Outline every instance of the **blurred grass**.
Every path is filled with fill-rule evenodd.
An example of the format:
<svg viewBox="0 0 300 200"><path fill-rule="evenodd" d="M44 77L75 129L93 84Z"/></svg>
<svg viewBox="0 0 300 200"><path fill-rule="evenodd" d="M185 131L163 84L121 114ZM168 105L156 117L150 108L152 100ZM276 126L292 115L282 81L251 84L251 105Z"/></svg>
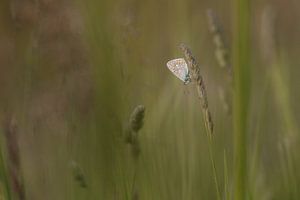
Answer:
<svg viewBox="0 0 300 200"><path fill-rule="evenodd" d="M165 63L172 58L183 57L177 46L182 42L190 46L201 67L201 72L207 87L208 99L215 126L215 139L213 147L222 196L227 199L245 199L247 194L252 199L298 199L299 190L299 173L295 170L299 167L298 144L299 96L297 82L299 61L297 43L299 39L296 19L300 15L296 12L300 5L298 2L272 2L273 6L279 9L277 29L278 33L276 51L281 52L272 63L265 62L260 54L258 35L262 27L258 27L265 2L251 2L251 25L247 16L248 4L237 13L233 6L222 1L185 1L181 0L152 1L148 0L84 1L38 1L38 6L32 1L17 2L6 0L0 3L0 76L1 120L11 113L18 119L21 163L27 199L131 199L133 176L137 172L136 181L140 199L217 199L204 125L200 106L192 84L185 86L166 69ZM206 11L209 7L215 10L224 28L224 35L240 59L234 64L236 90L233 117L227 114L218 95L218 88L224 85L226 74L219 68L214 56L214 46L208 27ZM124 128L134 107L140 104L146 105L145 125L139 133L141 153L137 166L131 155L130 147L124 142ZM81 167L88 188L81 188L74 178L70 164L73 160ZM1 165L1 195L9 191L5 184L7 158L5 147L1 142L3 161ZM281 152L278 147L283 143L287 132L296 133L288 149ZM241 24L232 32L231 11L246 18L234 16ZM238 156L241 168L237 171L233 154ZM236 149L232 139L238 135ZM233 134L232 119L236 126ZM11 14L15 8L15 19ZM254 55L248 57L250 50ZM36 8L39 14L34 16ZM251 90L246 84L251 84Z"/></svg>
<svg viewBox="0 0 300 200"><path fill-rule="evenodd" d="M247 154L247 135L248 113L249 96L250 90L249 88L250 84L250 48L250 1L246 0L238 1L234 1L234 33L233 44L234 42L233 68L234 80L233 85L234 89L233 98L233 119L234 143L235 165L234 174L235 178L234 187L234 200L247 199L248 193L247 186L248 176L247 161L248 163Z"/></svg>

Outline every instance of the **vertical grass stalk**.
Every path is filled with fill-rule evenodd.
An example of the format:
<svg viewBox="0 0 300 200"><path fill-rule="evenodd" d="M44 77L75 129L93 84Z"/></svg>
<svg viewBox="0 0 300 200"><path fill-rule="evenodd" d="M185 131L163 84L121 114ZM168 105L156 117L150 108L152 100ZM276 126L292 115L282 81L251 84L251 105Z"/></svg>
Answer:
<svg viewBox="0 0 300 200"><path fill-rule="evenodd" d="M6 165L2 147L3 145L4 147L3 142L1 137L0 146L0 185L1 193L0 195L5 199L10 200L12 199L11 195L11 191L9 181L9 175L7 171L8 171ZM4 130L0 130L2 131L0 133L3 134Z"/></svg>
<svg viewBox="0 0 300 200"><path fill-rule="evenodd" d="M241 200L246 199L247 189L247 127L247 123L249 91L250 73L249 74L250 56L250 0L234 0L234 41L234 45L233 54L234 58L233 63L234 81L233 85L234 89L233 100L233 117L234 139L234 160L235 164L234 175L234 200Z"/></svg>
<svg viewBox="0 0 300 200"><path fill-rule="evenodd" d="M228 170L227 158L226 154L226 150L224 150L224 157L223 155L224 161L224 198L225 200L229 200L230 198L229 185Z"/></svg>
<svg viewBox="0 0 300 200"><path fill-rule="evenodd" d="M218 64L221 69L225 69L227 72L228 77L229 75L229 79L231 79L232 73L231 65L230 64L228 48L225 42L224 36L223 34L223 30L220 23L219 22L216 15L213 11L214 10L207 10L207 14L209 29L211 33L213 38L213 42L215 47L215 57Z"/></svg>
<svg viewBox="0 0 300 200"><path fill-rule="evenodd" d="M145 107L142 105L137 105L131 114L125 136L126 142L130 144L132 149L132 155L135 161L134 166L134 170L133 181L131 191L132 189L131 195L131 199L133 200L137 200L139 199L139 195L136 183L137 182L138 164L139 159L140 155L140 144L138 138L138 133L142 127L145 113Z"/></svg>
<svg viewBox="0 0 300 200"><path fill-rule="evenodd" d="M191 77L192 81L196 84L197 92L202 108L202 112L205 124L206 133L208 141L209 154L210 160L212 166L214 182L215 184L217 195L217 200L221 200L221 194L220 192L218 179L214 155L212 145L213 147L213 123L212 119L211 114L208 107L208 102L207 98L206 89L203 78L201 75L199 66L192 54L190 50L186 45L182 44L181 43L180 48L184 54L186 59L191 73Z"/></svg>
<svg viewBox="0 0 300 200"><path fill-rule="evenodd" d="M293 148L293 141L297 141L298 137L297 135L298 131L298 127L294 115L293 110L291 107L291 100L289 92L289 88L284 79L283 73L284 71L283 63L282 63L280 51L278 51L278 44L276 40L277 36L276 34L275 27L276 14L274 10L271 6L267 6L264 10L261 21L261 35L263 56L265 64L269 73L267 75L266 80L270 82L271 87L274 97L274 98L279 110L282 123L285 128L280 137L279 146L279 151L283 160L282 164L283 168L282 169L284 177L287 181L286 187L291 198L298 199L297 179L295 175L297 171L295 163L295 154Z"/></svg>
<svg viewBox="0 0 300 200"><path fill-rule="evenodd" d="M4 124L4 136L6 141L7 156L7 160L8 172L10 180L10 186L11 190L15 196L16 199L21 200L25 200L26 198L25 194L25 190L23 182L23 178L21 166L20 152L18 142L18 132L17 128L16 121L14 118L9 116L5 121Z"/></svg>

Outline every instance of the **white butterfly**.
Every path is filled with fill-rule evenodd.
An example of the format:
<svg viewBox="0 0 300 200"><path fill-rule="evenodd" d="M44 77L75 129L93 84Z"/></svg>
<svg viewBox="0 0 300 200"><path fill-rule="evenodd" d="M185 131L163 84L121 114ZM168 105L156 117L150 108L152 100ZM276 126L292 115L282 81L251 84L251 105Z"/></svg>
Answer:
<svg viewBox="0 0 300 200"><path fill-rule="evenodd" d="M191 82L191 78L190 77L189 72L186 61L182 58L177 58L179 59L174 59L167 62L167 66L170 71L178 78L184 82L184 84L187 84Z"/></svg>

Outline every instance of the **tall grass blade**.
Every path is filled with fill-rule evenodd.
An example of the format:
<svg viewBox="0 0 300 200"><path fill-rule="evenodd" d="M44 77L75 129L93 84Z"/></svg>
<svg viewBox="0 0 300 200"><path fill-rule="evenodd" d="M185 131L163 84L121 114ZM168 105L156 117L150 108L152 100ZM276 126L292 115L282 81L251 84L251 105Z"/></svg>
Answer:
<svg viewBox="0 0 300 200"><path fill-rule="evenodd" d="M234 178L235 178L234 185L234 200L242 200L246 199L247 195L247 127L249 92L250 73L249 69L250 61L250 0L234 0L234 44L233 54L234 58L233 63L234 67L233 68L234 80L233 84L234 89L233 106L233 117L234 139L234 157L235 161Z"/></svg>

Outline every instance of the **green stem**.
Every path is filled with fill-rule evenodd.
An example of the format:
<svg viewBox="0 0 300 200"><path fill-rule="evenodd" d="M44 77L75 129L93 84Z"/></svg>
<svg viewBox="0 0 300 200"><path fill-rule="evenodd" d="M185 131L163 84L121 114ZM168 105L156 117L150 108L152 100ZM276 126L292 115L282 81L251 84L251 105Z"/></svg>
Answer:
<svg viewBox="0 0 300 200"><path fill-rule="evenodd" d="M224 198L225 200L229 200L230 199L229 188L228 169L227 158L226 154L226 150L224 150Z"/></svg>
<svg viewBox="0 0 300 200"><path fill-rule="evenodd" d="M235 172L234 191L234 200L242 200L246 199L247 177L247 135L246 133L248 101L249 91L249 69L250 53L249 49L250 45L249 38L250 40L250 0L234 0L235 11L234 36L234 88L233 109L234 145L235 163L235 167L234 174Z"/></svg>
<svg viewBox="0 0 300 200"><path fill-rule="evenodd" d="M209 135L208 138L208 143L209 153L210 161L212 166L214 182L215 184L217 195L217 199L219 200L223 199L221 197L221 192L220 192L218 179L216 166L215 161L213 150L212 145L213 147L213 139L211 135Z"/></svg>

